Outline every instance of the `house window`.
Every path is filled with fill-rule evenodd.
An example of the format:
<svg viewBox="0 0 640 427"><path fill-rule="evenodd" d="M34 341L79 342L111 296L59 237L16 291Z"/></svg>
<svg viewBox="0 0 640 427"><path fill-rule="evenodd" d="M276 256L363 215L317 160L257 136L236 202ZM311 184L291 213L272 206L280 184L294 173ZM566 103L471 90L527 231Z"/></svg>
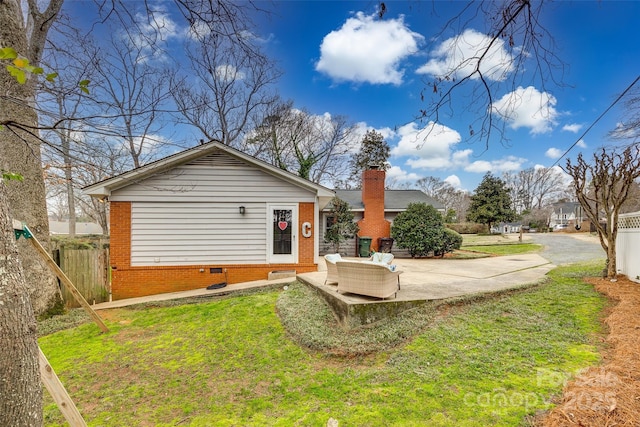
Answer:
<svg viewBox="0 0 640 427"><path fill-rule="evenodd" d="M335 221L335 217L330 215L329 214L326 218L325 230L329 230L334 223Z"/></svg>

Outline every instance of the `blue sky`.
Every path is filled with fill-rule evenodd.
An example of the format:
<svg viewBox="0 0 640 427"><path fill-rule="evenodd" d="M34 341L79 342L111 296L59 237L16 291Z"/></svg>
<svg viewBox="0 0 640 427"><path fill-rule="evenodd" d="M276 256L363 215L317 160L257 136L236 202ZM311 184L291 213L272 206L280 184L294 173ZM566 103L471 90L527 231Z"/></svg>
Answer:
<svg viewBox="0 0 640 427"><path fill-rule="evenodd" d="M606 134L624 119L622 104L615 108L579 142L579 136L640 73L640 55L638 31L640 20L640 1L565 1L545 3L539 21L556 42L554 52L565 65L553 73L561 85L548 80L544 85L535 75L536 64L530 59L517 74L515 85L507 85L516 72L511 69L507 54L498 48L493 55L504 60L490 62L494 69L485 71L491 83L503 83L494 94L494 107L507 116L496 124L505 124L504 140L497 132L487 141L470 137L469 127L482 116L486 104L473 104L475 81L454 92L450 109L443 110L437 122L431 116L418 122L413 119L427 106L433 91L427 84L446 71L453 51L463 53L466 49L460 41L482 43L488 30L484 17L471 19L463 25L445 26L468 3L459 1L386 1L387 10L382 19L376 16L381 3L374 1L257 1L257 5L272 11L270 15L257 18L256 34L263 42L266 53L278 62L284 74L277 85L281 98L293 100L296 107L318 115L345 115L364 131L372 128L382 133L392 149L391 166L388 175L396 184L411 183L422 177L435 176L446 180L458 188L473 191L488 170L495 175L538 166L565 165L566 159L559 156L575 144L568 157L575 158L580 151L590 158L593 149L610 143ZM70 2L70 7L80 14L86 3ZM520 102L509 110L509 101L515 94ZM522 41L516 38L514 44L517 51ZM419 96L424 89L425 101Z"/></svg>
<svg viewBox="0 0 640 427"><path fill-rule="evenodd" d="M506 143L495 134L486 150L484 142L469 138L469 123L480 115L477 109L465 112L463 108L469 94L468 90L459 91L454 100L454 112L442 115L438 123L442 128L438 138L423 140L425 132L416 134L429 122L410 122L427 105L419 98L426 81L446 63L444 41L463 33L467 41L480 36L486 29L483 21L476 20L463 27L442 31L446 22L465 6L463 2L417 2L389 1L383 19L376 18L379 2L365 1L330 2L322 1L276 1L273 15L259 23L268 53L279 61L285 73L279 86L281 97L295 100L296 106L318 114L344 115L366 127L381 131L392 148L390 175L400 182L426 176L438 176L463 189L473 190L488 170L495 174L541 165L549 167L577 141L579 136L640 73L640 54L637 25L640 20L640 2L579 1L548 3L542 13L541 22L554 38L558 56L566 65L555 74L563 85L547 82L544 88L526 75L535 65L527 62L520 93L530 100L518 106L518 121L507 121ZM567 154L574 159L580 151L589 156L594 148L608 144L607 135L622 119L621 108L613 110ZM496 102L510 92L498 92Z"/></svg>

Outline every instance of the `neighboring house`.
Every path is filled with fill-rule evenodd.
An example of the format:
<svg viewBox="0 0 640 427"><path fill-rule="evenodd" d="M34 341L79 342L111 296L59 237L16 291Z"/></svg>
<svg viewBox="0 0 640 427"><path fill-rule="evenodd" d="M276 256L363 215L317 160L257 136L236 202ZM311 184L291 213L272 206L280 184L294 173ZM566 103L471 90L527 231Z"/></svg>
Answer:
<svg viewBox="0 0 640 427"><path fill-rule="evenodd" d="M580 205L578 202L558 202L553 204L553 212L549 224L550 228L559 228L555 226L564 226L575 225L576 214L577 210Z"/></svg>
<svg viewBox="0 0 640 427"><path fill-rule="evenodd" d="M491 233L507 234L516 233L520 233L522 226L522 222L510 222L508 223L502 222L490 228Z"/></svg>
<svg viewBox="0 0 640 427"><path fill-rule="evenodd" d="M102 235L103 231L99 224L95 223L85 222L76 222L76 226L75 235ZM50 234L55 235L69 235L69 227L70 225L68 221L59 221L49 220L49 226Z"/></svg>
<svg viewBox="0 0 640 427"><path fill-rule="evenodd" d="M358 236L372 238L372 249L378 251L378 238L390 237L390 229L394 218L400 213L405 211L410 202L422 202L432 206L444 215L444 205L419 190L385 190L385 180L386 174L384 170L370 169L363 172L363 185L362 190L335 190L336 196L349 203L360 229ZM349 256L357 256L357 237L348 240L340 245L340 252ZM323 209L321 217L322 236L333 222L330 205ZM321 254L333 253L333 245L324 242L321 246ZM397 248L394 242L393 253L399 256L409 256L407 252Z"/></svg>
<svg viewBox="0 0 640 427"><path fill-rule="evenodd" d="M558 202L553 204L553 212L548 226L554 231L569 231L567 232L577 231L576 226L578 223L580 231L590 231L590 221L584 216L579 202Z"/></svg>
<svg viewBox="0 0 640 427"><path fill-rule="evenodd" d="M322 234L318 224L320 210L335 196L333 191L275 167L217 142L211 142L179 153L84 188L86 194L110 202L110 242L113 298L118 299L200 288L224 282L229 284L267 278L271 272L294 271L298 273L316 271Z"/></svg>

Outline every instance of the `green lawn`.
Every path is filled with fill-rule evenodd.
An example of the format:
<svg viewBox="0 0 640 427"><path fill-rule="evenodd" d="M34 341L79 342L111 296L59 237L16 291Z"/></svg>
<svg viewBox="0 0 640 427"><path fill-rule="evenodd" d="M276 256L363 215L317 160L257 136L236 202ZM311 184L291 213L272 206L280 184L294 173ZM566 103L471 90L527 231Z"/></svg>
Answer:
<svg viewBox="0 0 640 427"><path fill-rule="evenodd" d="M477 245L470 245L461 247L463 250L484 253L495 255L507 255L527 253L539 251L542 247L542 245L531 243L511 243L509 244Z"/></svg>
<svg viewBox="0 0 640 427"><path fill-rule="evenodd" d="M326 307L302 285L186 305L116 310L109 317L110 334L101 334L95 324L86 324L42 337L39 343L90 426L194 426L229 425L248 426L279 425L324 426L331 416L343 426L526 426L528 416L549 407L548 399L562 391L562 380L580 369L599 362L595 338L602 332L599 320L606 301L579 277L598 274L603 265L595 263L553 270L550 281L527 290L497 297L445 307L426 306L404 314L396 321L348 332L337 327ZM45 425L63 425L63 418L49 398L45 411ZM283 327L278 311L286 318Z"/></svg>

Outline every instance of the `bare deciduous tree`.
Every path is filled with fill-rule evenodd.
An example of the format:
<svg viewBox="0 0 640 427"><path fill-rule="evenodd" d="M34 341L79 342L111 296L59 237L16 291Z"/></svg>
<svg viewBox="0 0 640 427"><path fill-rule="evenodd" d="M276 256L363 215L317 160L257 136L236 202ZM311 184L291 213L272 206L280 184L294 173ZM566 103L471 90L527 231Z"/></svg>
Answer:
<svg viewBox="0 0 640 427"><path fill-rule="evenodd" d="M470 195L464 191L457 189L447 182L437 177L429 176L419 179L416 183L416 187L431 197L443 204L446 213L452 209L455 213L456 221L460 222L464 221L470 202Z"/></svg>
<svg viewBox="0 0 640 427"><path fill-rule="evenodd" d="M552 168L530 168L514 173L507 172L503 174L503 179L510 191L512 200L514 204L514 208L518 214L535 209L541 209L548 204L560 198L564 192L565 185L562 175L559 170Z"/></svg>
<svg viewBox="0 0 640 427"><path fill-rule="evenodd" d="M94 124L106 133L111 133L114 138L126 145L134 167L138 167L161 156L167 141L159 136L166 123L166 103L171 97L169 89L169 76L149 54L145 46L137 44L136 40L114 30L109 43L100 47L95 47L96 51L87 55L94 58L94 66L98 79L92 86L92 96L98 106L103 112L102 117L94 119Z"/></svg>
<svg viewBox="0 0 640 427"><path fill-rule="evenodd" d="M640 87L635 86L635 81L625 98L624 105L624 115L614 130L610 132L610 136L615 139L630 140L634 143L637 143L640 138Z"/></svg>
<svg viewBox="0 0 640 427"><path fill-rule="evenodd" d="M317 183L331 181L343 173L347 154L354 143L355 129L344 116L312 115L306 111L293 108L293 102L273 103L264 121L251 133L244 146L244 150L284 170L291 171L304 178Z"/></svg>
<svg viewBox="0 0 640 427"><path fill-rule="evenodd" d="M88 70L84 65L91 62L78 60L75 52L79 51L75 44L80 38L78 32L74 31L73 44L65 43L65 48L47 49L43 61L50 69L59 70L57 79L42 85L39 92L38 101L40 116L40 125L46 128L40 132L44 144L43 149L43 162L48 198L54 193L59 201L63 195L65 202L57 204L65 207L69 225L69 236L74 238L76 230L76 221L75 190L73 169L77 164L75 156L78 151L74 138L76 131L82 124L72 121L79 116L83 103L87 101L77 86L77 82L88 78Z"/></svg>
<svg viewBox="0 0 640 427"><path fill-rule="evenodd" d="M228 145L237 147L248 128L261 120L264 114L263 110L274 101L274 94L270 92L270 86L279 78L280 73L269 59L261 53L249 27L237 28L238 32L223 36L200 20L191 24L191 35L193 40L187 44L186 53L191 62L193 77L174 82L172 91L179 111L187 123L196 127L207 140L216 140ZM239 21L236 25L244 24Z"/></svg>
<svg viewBox="0 0 640 427"><path fill-rule="evenodd" d="M618 219L621 208L627 199L634 182L640 175L640 155L637 145L632 145L623 150L609 149L604 148L593 154L593 162L589 165L579 153L575 164L568 158L565 171L572 177L575 192L585 214L597 230L601 246L607 255L607 277L615 278L617 274L616 263L616 243L618 228Z"/></svg>

